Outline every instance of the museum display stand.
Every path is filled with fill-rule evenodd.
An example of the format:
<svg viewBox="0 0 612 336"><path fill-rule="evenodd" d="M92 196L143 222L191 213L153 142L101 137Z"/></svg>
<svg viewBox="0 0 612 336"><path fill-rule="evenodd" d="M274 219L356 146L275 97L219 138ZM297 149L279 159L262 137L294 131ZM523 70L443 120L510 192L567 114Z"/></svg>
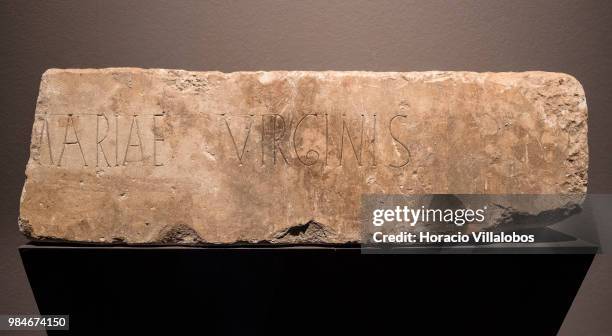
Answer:
<svg viewBox="0 0 612 336"><path fill-rule="evenodd" d="M367 330L392 330L406 334L416 330L467 332L473 334L524 334L555 335L597 251L595 246L566 239L545 250L500 251L496 254L432 249L406 254L366 254L357 246L166 247L91 246L30 243L19 248L27 274L41 314L70 314L70 332L107 333L123 330L195 329L205 334L278 334L335 332L344 333Z"/></svg>

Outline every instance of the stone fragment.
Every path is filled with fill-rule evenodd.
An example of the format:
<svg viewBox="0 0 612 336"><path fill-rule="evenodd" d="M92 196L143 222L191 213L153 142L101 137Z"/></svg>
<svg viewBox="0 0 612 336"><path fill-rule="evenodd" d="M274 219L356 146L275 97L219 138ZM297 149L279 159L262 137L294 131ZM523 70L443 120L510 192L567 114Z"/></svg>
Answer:
<svg viewBox="0 0 612 336"><path fill-rule="evenodd" d="M22 193L19 223L22 231L31 239L100 243L156 244L333 243L357 242L360 238L360 211L362 194L564 194L579 204L586 190L588 158L587 141L587 108L583 89L577 80L567 74L540 72L506 73L440 72L315 72L293 71L219 73L153 69L113 68L109 69L47 70L42 77L34 120L26 183ZM562 207L566 204L546 204L530 212L536 214Z"/></svg>

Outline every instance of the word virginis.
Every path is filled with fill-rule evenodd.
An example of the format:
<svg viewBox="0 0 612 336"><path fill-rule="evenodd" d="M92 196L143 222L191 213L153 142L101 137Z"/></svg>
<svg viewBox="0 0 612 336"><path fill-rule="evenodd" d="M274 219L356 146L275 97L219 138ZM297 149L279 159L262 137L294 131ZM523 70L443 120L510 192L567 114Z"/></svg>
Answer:
<svg viewBox="0 0 612 336"><path fill-rule="evenodd" d="M382 139L391 140L395 146L396 157L384 165L394 168L400 168L406 166L410 160L410 151L406 142L399 137L401 122L407 115L395 115L388 119L385 124L377 126L377 115L369 116L362 115L350 119L343 116L331 116L327 114L309 113L287 122L285 117L277 114L223 116L224 125L231 140L236 159L240 165L245 164L247 160L247 145L259 141L260 164L264 165L267 160L266 156L270 156L273 165L282 160L287 164L292 162L305 166L312 166L317 164L342 166L346 159L347 154L352 157L358 166L370 165L377 166L377 154L378 142ZM243 119L243 128L233 127L229 124L231 119ZM251 136L253 128L259 128L259 135ZM239 136L237 133L247 133Z"/></svg>
<svg viewBox="0 0 612 336"><path fill-rule="evenodd" d="M394 115L384 120L378 120L376 115L368 116L360 115L349 118L342 115L312 114L295 117L284 117L278 114L244 115L215 115L204 122L188 118L199 118L191 116L162 114L158 115L120 115L108 116L104 114L62 115L47 115L36 119L33 142L38 150L35 158L40 164L62 166L67 164L103 168L132 165L142 165L156 167L167 165L177 152L169 155L167 142L204 144L222 160L240 165L253 164L286 164L312 166L316 164L340 166L349 161L353 165L374 167L378 164L394 168L402 168L410 162L410 151L402 130L407 120L407 115ZM187 126L209 130L207 138L188 137L182 132ZM394 146L392 154L377 159L377 152L390 145ZM177 153L182 156L191 153Z"/></svg>

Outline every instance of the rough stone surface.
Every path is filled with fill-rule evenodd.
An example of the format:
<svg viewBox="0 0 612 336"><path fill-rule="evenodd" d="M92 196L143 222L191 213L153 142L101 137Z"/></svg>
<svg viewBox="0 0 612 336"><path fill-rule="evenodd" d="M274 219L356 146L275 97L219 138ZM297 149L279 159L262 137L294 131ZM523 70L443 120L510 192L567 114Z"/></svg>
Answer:
<svg viewBox="0 0 612 336"><path fill-rule="evenodd" d="M362 194L566 194L580 198L586 191L588 158L587 143L587 109L583 89L577 80L567 74L539 72L505 73L441 72L380 73L368 72L193 72L174 70L120 68L93 70L49 70L43 75L35 114L26 183L23 190L19 222L21 230L32 239L52 239L95 243L172 244L254 243L342 243L360 240L359 209ZM553 210L556 206L545 206L532 214Z"/></svg>

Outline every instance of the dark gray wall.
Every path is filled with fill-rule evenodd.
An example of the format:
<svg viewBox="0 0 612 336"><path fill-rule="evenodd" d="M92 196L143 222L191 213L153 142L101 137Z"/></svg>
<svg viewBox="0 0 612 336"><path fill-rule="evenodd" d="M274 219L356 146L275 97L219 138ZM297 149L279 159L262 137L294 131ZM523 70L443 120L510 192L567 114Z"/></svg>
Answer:
<svg viewBox="0 0 612 336"><path fill-rule="evenodd" d="M585 88L589 107L590 171L590 191L596 193L612 192L612 115L608 110L611 102L612 54L612 3L604 1L460 1L331 1L297 2L261 1L24 1L14 0L0 3L1 46L0 61L0 143L2 147L0 195L0 313L34 312L36 308L15 248L25 241L17 231L18 208L39 81L42 72L49 67L70 68L131 66L230 71L241 70L373 70L384 71L443 70L504 71L539 70L566 72L578 78ZM596 263L564 327L564 333L591 331L595 334L610 334L610 318L601 318L593 310L608 314L612 296L610 259L600 258Z"/></svg>

